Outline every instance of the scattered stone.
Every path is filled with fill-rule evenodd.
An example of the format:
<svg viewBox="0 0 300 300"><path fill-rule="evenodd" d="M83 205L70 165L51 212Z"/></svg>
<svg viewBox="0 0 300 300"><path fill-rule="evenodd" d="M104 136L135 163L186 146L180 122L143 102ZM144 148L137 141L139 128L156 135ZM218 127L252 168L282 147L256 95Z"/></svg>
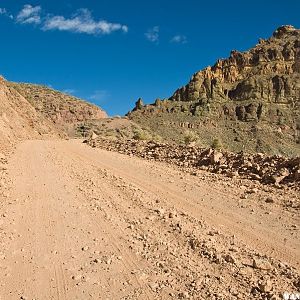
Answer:
<svg viewBox="0 0 300 300"><path fill-rule="evenodd" d="M265 280L267 281L260 282L258 285L259 289L262 293L266 293L271 291L272 289L272 284L270 280Z"/></svg>
<svg viewBox="0 0 300 300"><path fill-rule="evenodd" d="M78 281L82 279L82 275L80 274L76 275L73 275L72 278L73 280Z"/></svg>
<svg viewBox="0 0 300 300"><path fill-rule="evenodd" d="M180 298L178 299L189 299L190 298L189 293L185 291L186 292L183 292L179 293L178 297Z"/></svg>
<svg viewBox="0 0 300 300"><path fill-rule="evenodd" d="M274 203L275 202L273 198L271 197L267 197L265 201L267 203Z"/></svg>
<svg viewBox="0 0 300 300"><path fill-rule="evenodd" d="M169 213L169 218L174 218L175 214L172 212Z"/></svg>
<svg viewBox="0 0 300 300"><path fill-rule="evenodd" d="M231 177L239 176L246 179L257 180L265 184L281 185L286 184L290 185L300 186L300 158L287 158L280 156L273 156L269 157L262 154L250 155L243 153L238 154L222 151L210 149L206 149L196 146L187 147L182 145L167 144L153 141L131 140L124 140L120 139L114 140L108 139L100 136L95 139L90 139L86 142L93 147L99 147L110 151L114 151L129 155L133 155L147 159L169 162L169 163L188 168L190 173L196 173L198 169L204 169L213 172L214 174L221 173ZM259 192L258 188L253 188L247 191L251 194Z"/></svg>
<svg viewBox="0 0 300 300"><path fill-rule="evenodd" d="M232 256L232 255L228 254L224 256L224 260L229 263L235 264L236 262L235 258Z"/></svg>
<svg viewBox="0 0 300 300"><path fill-rule="evenodd" d="M254 258L253 261L253 266L255 269L268 270L272 270L273 268L272 266L268 261L260 259Z"/></svg>

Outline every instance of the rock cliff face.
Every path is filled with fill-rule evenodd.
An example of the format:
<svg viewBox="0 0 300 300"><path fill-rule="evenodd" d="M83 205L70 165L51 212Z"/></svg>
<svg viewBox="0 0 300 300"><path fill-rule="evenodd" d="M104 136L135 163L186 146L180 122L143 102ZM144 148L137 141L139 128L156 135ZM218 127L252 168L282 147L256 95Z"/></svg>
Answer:
<svg viewBox="0 0 300 300"><path fill-rule="evenodd" d="M188 84L175 92L172 97L163 101L157 101L152 105L144 107L128 115L136 121L143 122L143 118L149 118L154 114L175 125L177 119L178 126L192 128L203 129L208 123L217 128L221 126L239 131L242 126L244 131L257 130L261 127L268 127L268 130L288 136L288 143L292 143L300 153L299 144L300 116L300 31L289 25L278 28L270 39L264 40L260 39L258 44L247 52L232 51L229 58L217 61L214 66L206 68L194 74ZM225 132L225 137L228 141L229 150L250 150L237 145L236 149L230 148L235 139L239 139L236 135L231 142L231 135ZM251 146L251 150L256 150L257 147ZM217 135L223 133L216 130ZM205 140L200 131L200 136ZM173 135L172 139L177 139Z"/></svg>
<svg viewBox="0 0 300 300"><path fill-rule="evenodd" d="M284 26L277 29L269 40L260 40L259 44L249 51L245 52L232 51L229 58L224 60L218 60L214 67L209 67L195 74L186 86L176 91L170 100L179 101L197 101L199 106L216 101L224 103L224 114L242 121L255 120L259 120L265 116L274 119L274 109L276 106L275 113L277 118L282 117L281 108L285 106L293 107L299 109L300 95L300 31L291 26ZM230 108L226 106L227 101L235 103L235 107Z"/></svg>

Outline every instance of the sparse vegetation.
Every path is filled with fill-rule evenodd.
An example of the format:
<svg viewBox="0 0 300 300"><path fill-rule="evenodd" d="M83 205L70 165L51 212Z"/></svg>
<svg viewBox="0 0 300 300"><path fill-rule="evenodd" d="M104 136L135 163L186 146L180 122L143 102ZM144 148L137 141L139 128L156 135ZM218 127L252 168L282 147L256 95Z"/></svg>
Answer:
<svg viewBox="0 0 300 300"><path fill-rule="evenodd" d="M221 140L218 138L216 138L212 141L211 148L218 150L222 149L223 147Z"/></svg>
<svg viewBox="0 0 300 300"><path fill-rule="evenodd" d="M187 130L184 134L183 139L184 137L184 143L187 145L193 143L195 143L199 141L199 137L197 133L195 131Z"/></svg>
<svg viewBox="0 0 300 300"><path fill-rule="evenodd" d="M133 139L138 140L151 140L152 138L152 137L149 132L146 131L141 129L137 129L139 130L135 130L133 137Z"/></svg>

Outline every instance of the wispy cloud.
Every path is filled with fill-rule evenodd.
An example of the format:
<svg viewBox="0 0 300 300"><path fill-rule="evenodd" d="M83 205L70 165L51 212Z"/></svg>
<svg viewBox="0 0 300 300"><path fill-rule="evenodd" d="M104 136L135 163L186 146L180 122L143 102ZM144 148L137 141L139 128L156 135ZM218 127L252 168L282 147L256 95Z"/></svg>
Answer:
<svg viewBox="0 0 300 300"><path fill-rule="evenodd" d="M28 4L26 4L16 17L16 19L17 23L26 24L40 24L41 22L41 7L39 6L32 6Z"/></svg>
<svg viewBox="0 0 300 300"><path fill-rule="evenodd" d="M185 44L187 43L187 39L186 36L182 35L175 35L170 41L170 42L180 44Z"/></svg>
<svg viewBox="0 0 300 300"><path fill-rule="evenodd" d="M27 24L38 25L39 28L44 31L55 30L62 31L66 31L74 33L81 33L95 35L107 35L112 33L116 31L120 31L126 33L128 32L128 26L123 24L109 22L105 20L95 20L91 13L88 9L82 9L75 11L77 12L70 17L68 17L61 15L56 15L48 14L42 10L42 6L33 6L29 4L25 4L16 16L15 18L7 13L7 10L4 8L0 8L0 15L7 15L11 18L16 20L16 23L23 24Z"/></svg>
<svg viewBox="0 0 300 300"><path fill-rule="evenodd" d="M96 90L92 95L87 98L92 101L102 102L108 99L109 95L108 91L104 90Z"/></svg>
<svg viewBox="0 0 300 300"><path fill-rule="evenodd" d="M78 33L93 34L109 34L115 31L119 31L128 32L128 26L117 23L111 23L104 20L99 21L95 21L92 16L90 11L86 9L81 9L74 15L70 18L66 18L63 16L48 16L46 19L42 29L46 31L49 30L53 30L66 31Z"/></svg>
<svg viewBox="0 0 300 300"><path fill-rule="evenodd" d="M148 30L145 34L145 36L150 42L157 43L159 42L159 26L154 26L154 27Z"/></svg>
<svg viewBox="0 0 300 300"><path fill-rule="evenodd" d="M13 16L5 9L7 8L0 8L0 15L3 15L10 18L11 19L13 19Z"/></svg>
<svg viewBox="0 0 300 300"><path fill-rule="evenodd" d="M66 94L73 95L77 92L76 91L75 89L66 89L62 91L62 92Z"/></svg>

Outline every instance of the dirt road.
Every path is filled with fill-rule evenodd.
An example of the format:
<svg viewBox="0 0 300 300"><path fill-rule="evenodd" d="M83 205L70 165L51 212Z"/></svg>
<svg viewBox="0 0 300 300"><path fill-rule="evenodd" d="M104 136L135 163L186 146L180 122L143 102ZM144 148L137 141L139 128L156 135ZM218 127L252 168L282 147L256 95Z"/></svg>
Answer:
<svg viewBox="0 0 300 300"><path fill-rule="evenodd" d="M19 145L10 160L7 169L10 182L0 204L0 299L202 299L281 299L280 294L285 291L296 291L300 289L300 279L299 196L296 192L279 190L270 195L264 186L253 188L248 181L234 181L202 172L196 176L184 173L175 167L88 147L79 141L28 141ZM248 199L241 199L246 192Z"/></svg>

